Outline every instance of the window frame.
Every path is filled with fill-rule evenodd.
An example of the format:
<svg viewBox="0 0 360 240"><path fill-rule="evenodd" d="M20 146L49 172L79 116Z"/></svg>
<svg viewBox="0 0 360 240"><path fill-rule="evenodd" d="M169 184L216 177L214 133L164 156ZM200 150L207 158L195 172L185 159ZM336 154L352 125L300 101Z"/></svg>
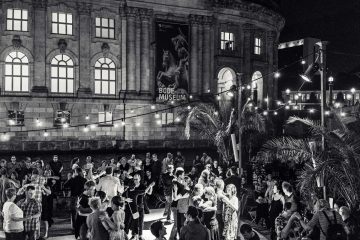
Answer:
<svg viewBox="0 0 360 240"><path fill-rule="evenodd" d="M98 112L98 125L101 126L113 126L114 124L113 116L114 116L113 112L111 111L100 111L102 112ZM99 116L104 115L104 121L101 121L101 117ZM111 120L108 120L108 114L112 115L111 116Z"/></svg>
<svg viewBox="0 0 360 240"><path fill-rule="evenodd" d="M110 96L114 96L116 95L117 83L117 70L115 62L110 58L106 57L101 57L96 60L96 61L94 65L94 94L97 95ZM107 82L107 92L103 92L103 84ZM104 75L106 75L103 71L107 71L107 79L103 78ZM113 72L114 76L114 80L111 80L111 72ZM100 88L98 93L98 90L97 85L98 83ZM111 60L108 64L107 60ZM109 67L104 67L102 66L106 65ZM101 72L97 74L98 70L99 71ZM101 64L98 67L97 64ZM103 62L100 61L103 59ZM99 78L96 76L100 76ZM113 65L113 67L110 66ZM110 92L113 91L113 93Z"/></svg>
<svg viewBox="0 0 360 240"><path fill-rule="evenodd" d="M171 126L175 125L175 118L174 116L176 115L172 112L162 112L161 115L161 126Z"/></svg>
<svg viewBox="0 0 360 240"><path fill-rule="evenodd" d="M55 116L54 117L54 126L59 127L64 126L62 125L66 124L70 125L71 121L71 111L67 110L58 110L54 112ZM61 122L61 118L65 118L66 120L65 122Z"/></svg>
<svg viewBox="0 0 360 240"><path fill-rule="evenodd" d="M62 53L58 54L56 54L50 61L50 93L53 94L74 94L75 92L75 65L74 61L69 55ZM61 92L59 91L60 87L60 81L61 79L65 79L66 86L66 90L65 92ZM59 72L60 72L60 68L62 68L65 67L66 71L66 76L64 77L60 77ZM53 79L57 81L57 91L53 91ZM72 81L72 92L68 91L69 85L69 81ZM53 68L56 68L56 71L57 75L53 77ZM72 77L73 78L69 77L69 69L72 68ZM54 59L58 61L57 65L53 64ZM68 61L72 61L72 65L68 65ZM61 60L57 60L59 59L55 58L59 56L61 56ZM64 61L64 57L65 55L68 59L68 60ZM67 63L64 65L58 64L62 62L63 62Z"/></svg>
<svg viewBox="0 0 360 240"><path fill-rule="evenodd" d="M116 25L115 18L110 17L96 16L95 19L95 38L114 40L115 40L115 33ZM103 36L103 30L106 30L108 37ZM104 26L103 24L103 20L106 20L107 22L107 26ZM113 33L112 38L110 35L111 31ZM99 29L100 32L99 36L97 31ZM100 22L100 25L98 25L98 18ZM112 26L111 28L110 23L112 21Z"/></svg>
<svg viewBox="0 0 360 240"><path fill-rule="evenodd" d="M6 9L6 16L5 27L5 31L14 32L29 32L29 10L25 8L22 8L10 7ZM14 30L14 22L16 21L20 21L20 30ZM21 15L20 18L15 18L14 14L15 10L19 10L21 11ZM12 29L8 29L8 24L9 20L11 23ZM10 19L9 14L9 10L13 11L12 12L12 16ZM26 23L26 30L23 30L23 24ZM26 10L26 18L27 19L23 18L23 15Z"/></svg>
<svg viewBox="0 0 360 240"><path fill-rule="evenodd" d="M8 118L7 125L10 127L25 126L25 113L24 111L16 110L8 110ZM14 124L10 124L10 120L12 120L16 123ZM11 118L10 114L14 114L15 115L14 118Z"/></svg>
<svg viewBox="0 0 360 240"><path fill-rule="evenodd" d="M60 11L51 11L50 15L51 19L50 26L51 24L51 34L66 36L74 36L74 15L72 12ZM59 25L65 25L65 32L67 33L60 33L59 30ZM65 22L60 22L59 15L61 14L65 14ZM69 18L68 18L70 14L71 18L71 23L68 22ZM71 34L69 34L68 29L69 31L69 27L71 27ZM56 25L56 28L57 32L54 31L54 25ZM56 21L54 21L54 14L56 14Z"/></svg>
<svg viewBox="0 0 360 240"><path fill-rule="evenodd" d="M254 54L258 56L261 56L263 53L262 49L263 47L263 41L261 37L257 36L255 36L254 39Z"/></svg>
<svg viewBox="0 0 360 240"><path fill-rule="evenodd" d="M220 49L223 51L235 51L235 34L233 32L227 31L220 31ZM229 41L230 45L229 49L228 47L227 49L226 45ZM229 35L228 38L229 38L228 40L226 36L227 34Z"/></svg>
<svg viewBox="0 0 360 240"><path fill-rule="evenodd" d="M8 53L5 58L4 65L4 92L9 93L29 93L30 89L30 68L29 59L26 54L25 55L22 51L16 50ZM20 90L18 91L14 90L14 78L20 78ZM19 66L20 74L18 75L14 75L14 66ZM8 78L10 78L11 84L11 90L6 90ZM27 78L27 89L23 91L24 78ZM10 65L11 67L11 73L9 76L7 73L7 66ZM24 68L22 67L27 66L27 75L23 75ZM15 62L15 65L14 63L14 59L19 59L20 62ZM7 61L8 57L9 57L13 60L11 62ZM13 53L17 54L14 58L11 54ZM20 52L23 56L20 58L18 55ZM21 60L26 58L26 62L25 63ZM17 69L16 67L15 70Z"/></svg>

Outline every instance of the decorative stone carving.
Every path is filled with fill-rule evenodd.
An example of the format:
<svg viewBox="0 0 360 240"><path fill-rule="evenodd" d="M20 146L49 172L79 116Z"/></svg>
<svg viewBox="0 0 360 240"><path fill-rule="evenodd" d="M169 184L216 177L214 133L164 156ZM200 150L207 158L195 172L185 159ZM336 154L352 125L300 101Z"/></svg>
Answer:
<svg viewBox="0 0 360 240"><path fill-rule="evenodd" d="M90 14L92 10L92 4L79 2L78 1L77 6L79 14L85 14L90 15Z"/></svg>
<svg viewBox="0 0 360 240"><path fill-rule="evenodd" d="M134 17L134 18L138 16L139 14L139 9L134 7L126 7L125 10L127 17Z"/></svg>
<svg viewBox="0 0 360 240"><path fill-rule="evenodd" d="M201 24L203 19L202 20L202 16L196 15L190 15L189 18L190 23L194 25L199 25Z"/></svg>
<svg viewBox="0 0 360 240"><path fill-rule="evenodd" d="M108 56L108 55L110 51L110 47L108 43L103 43L101 47L101 49L103 53L104 57Z"/></svg>
<svg viewBox="0 0 360 240"><path fill-rule="evenodd" d="M139 9L139 11L140 17L142 21L149 21L153 14L153 10L149 9L146 9L143 8Z"/></svg>
<svg viewBox="0 0 360 240"><path fill-rule="evenodd" d="M15 49L19 49L22 45L22 40L21 40L19 35L14 35L13 39L12 40L12 44Z"/></svg>
<svg viewBox="0 0 360 240"><path fill-rule="evenodd" d="M58 46L60 50L61 53L64 53L67 48L67 43L65 39L60 39L58 42Z"/></svg>
<svg viewBox="0 0 360 240"><path fill-rule="evenodd" d="M45 9L47 5L47 0L33 0L33 4L34 8L41 9Z"/></svg>
<svg viewBox="0 0 360 240"><path fill-rule="evenodd" d="M204 25L212 25L214 23L214 19L213 16L203 16L203 21Z"/></svg>

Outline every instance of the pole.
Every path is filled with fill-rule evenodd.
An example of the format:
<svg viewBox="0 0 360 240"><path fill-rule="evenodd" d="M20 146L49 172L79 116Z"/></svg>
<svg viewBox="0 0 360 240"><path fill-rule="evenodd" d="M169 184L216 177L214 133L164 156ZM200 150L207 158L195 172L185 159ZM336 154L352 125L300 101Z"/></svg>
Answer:
<svg viewBox="0 0 360 240"><path fill-rule="evenodd" d="M238 101L237 105L238 109L238 122L239 132L238 147L239 155L238 153L239 165L239 174L241 177L242 173L242 133L241 128L242 110L242 83L241 78L243 74L241 73L237 73L236 75L238 94Z"/></svg>
<svg viewBox="0 0 360 240"><path fill-rule="evenodd" d="M329 106L332 107L333 105L333 83L331 82L329 82Z"/></svg>
<svg viewBox="0 0 360 240"><path fill-rule="evenodd" d="M326 47L328 43L327 41L322 41L317 43L318 46L319 44L320 59L321 71L320 69L321 79L321 127L324 128L326 127L325 117L326 97L326 78L327 74L326 57ZM325 140L323 135L322 138L322 143L321 145L323 153L325 150ZM326 199L326 189L325 184L324 182L323 193L323 198Z"/></svg>

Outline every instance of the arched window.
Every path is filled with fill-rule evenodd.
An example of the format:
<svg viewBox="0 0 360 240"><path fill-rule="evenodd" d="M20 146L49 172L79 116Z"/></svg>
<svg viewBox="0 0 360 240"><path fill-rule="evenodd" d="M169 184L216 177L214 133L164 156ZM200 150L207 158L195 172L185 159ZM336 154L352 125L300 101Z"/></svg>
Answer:
<svg viewBox="0 0 360 240"><path fill-rule="evenodd" d="M59 54L61 55L57 55L52 59L51 64L51 92L54 93L73 93L74 91L74 63L72 59L68 56L63 54Z"/></svg>
<svg viewBox="0 0 360 240"><path fill-rule="evenodd" d="M107 58L100 58L95 64L95 94L110 94L114 95L116 91L116 84L115 86L116 78L116 69L115 64L111 59Z"/></svg>
<svg viewBox="0 0 360 240"><path fill-rule="evenodd" d="M257 71L252 75L252 82L251 86L252 90L252 99L256 102L258 103L263 101L263 78L261 72Z"/></svg>
<svg viewBox="0 0 360 240"><path fill-rule="evenodd" d="M218 74L218 93L226 91L230 89L232 85L235 85L236 83L236 78L235 73L231 68L225 67L220 70Z"/></svg>
<svg viewBox="0 0 360 240"><path fill-rule="evenodd" d="M29 90L29 63L28 59L23 53L18 51L15 51L8 54L5 60L5 91L18 92L28 92Z"/></svg>

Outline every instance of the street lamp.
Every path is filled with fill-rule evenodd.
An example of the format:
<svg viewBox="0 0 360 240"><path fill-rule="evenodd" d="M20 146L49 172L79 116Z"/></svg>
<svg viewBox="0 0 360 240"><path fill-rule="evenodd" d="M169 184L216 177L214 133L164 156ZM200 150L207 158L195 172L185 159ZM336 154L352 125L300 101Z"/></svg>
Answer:
<svg viewBox="0 0 360 240"><path fill-rule="evenodd" d="M355 88L351 88L351 90L350 90L352 94L352 105L355 105L355 95L356 89Z"/></svg>
<svg viewBox="0 0 360 240"><path fill-rule="evenodd" d="M331 75L328 79L329 85L329 106L331 107L333 104L333 85L334 79Z"/></svg>

